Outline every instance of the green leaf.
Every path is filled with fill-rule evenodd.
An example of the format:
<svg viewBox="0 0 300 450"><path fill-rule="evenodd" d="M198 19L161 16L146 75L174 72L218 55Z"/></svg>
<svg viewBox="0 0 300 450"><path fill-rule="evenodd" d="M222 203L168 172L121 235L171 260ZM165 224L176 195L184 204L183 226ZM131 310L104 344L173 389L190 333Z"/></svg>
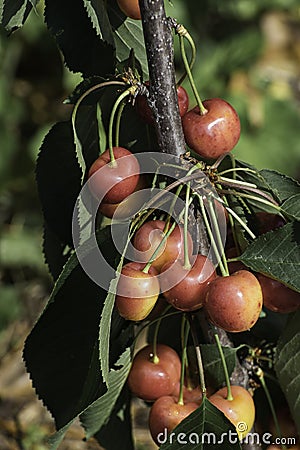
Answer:
<svg viewBox="0 0 300 450"><path fill-rule="evenodd" d="M45 258L45 261L54 280L58 280L57 279L62 271L64 266L68 260L70 248L65 246L46 224L45 222L44 226L43 241L43 250Z"/></svg>
<svg viewBox="0 0 300 450"><path fill-rule="evenodd" d="M134 49L135 56L140 63L143 71L144 79L148 80L148 68L145 49L143 30L141 21L132 19L124 16L124 14L117 8L113 5L108 5L111 22L113 27L116 50L116 56L118 61L121 62L128 59L131 49Z"/></svg>
<svg viewBox="0 0 300 450"><path fill-rule="evenodd" d="M72 424L73 424L77 417L76 417L69 422L66 425L51 436L49 437L48 442L50 446L50 450L57 450L57 449L62 441L63 441L65 435Z"/></svg>
<svg viewBox="0 0 300 450"><path fill-rule="evenodd" d="M203 359L205 374L213 384L214 386L218 387L224 383L225 379L223 367L221 359L216 345L212 344L202 344L201 347L201 352ZM235 367L236 361L236 349L229 347L223 347L224 356L226 361L229 377L233 371Z"/></svg>
<svg viewBox="0 0 300 450"><path fill-rule="evenodd" d="M239 258L245 264L253 270L262 273L283 283L300 293L300 279L299 275L300 265L300 222L287 223L284 227L283 227L260 236L251 243Z"/></svg>
<svg viewBox="0 0 300 450"><path fill-rule="evenodd" d="M105 391L100 374L98 341L100 316L106 293L90 279L80 265L74 253L69 259L55 285L46 308L28 337L25 344L24 353L25 362L37 393L54 417L58 428L63 427L79 414ZM98 240L102 253L111 258L113 245L107 230L102 230L99 234ZM114 341L112 347L112 354L120 354L120 335L124 322L118 318L113 320ZM91 249L91 245L88 241L81 250L82 255L87 254Z"/></svg>
<svg viewBox="0 0 300 450"><path fill-rule="evenodd" d="M299 221L300 221L300 192L299 194L293 195L286 200L281 206L282 211L291 217Z"/></svg>
<svg viewBox="0 0 300 450"><path fill-rule="evenodd" d="M182 450L183 447L188 450L211 450L223 448L221 450L240 450L241 448L235 428L224 415L224 414L211 404L207 398L204 398L200 407L180 423L172 432L172 440L168 440L159 448L162 450ZM183 440L186 441L183 446ZM227 432L227 435L223 434Z"/></svg>
<svg viewBox="0 0 300 450"><path fill-rule="evenodd" d="M121 257L118 266L116 270L116 275L114 279L110 281L109 291L106 297L102 311L99 329L99 356L100 360L101 372L103 379L107 386L109 387L109 371L110 349L110 341L111 321L111 317L114 309L115 299L115 294L117 286L120 276L124 260L127 247L131 239L128 237Z"/></svg>
<svg viewBox="0 0 300 450"><path fill-rule="evenodd" d="M120 395L127 378L131 365L131 349L127 348L119 358L115 365L116 367L110 370L107 377L108 388L107 392L90 405L80 416L81 422L86 431L87 438L91 437L103 427L107 422L113 410L117 400Z"/></svg>
<svg viewBox="0 0 300 450"><path fill-rule="evenodd" d="M281 202L285 200L291 196L300 193L300 185L297 181L292 178L273 170L264 169L259 172L265 181L268 188L278 199Z"/></svg>
<svg viewBox="0 0 300 450"><path fill-rule="evenodd" d="M86 77L95 75L104 76L114 73L116 63L114 46L109 44L101 39L96 30L89 16L82 0L65 0L62 2L59 0L45 0L45 17L46 23L57 44L63 53L66 65L72 72L80 72Z"/></svg>
<svg viewBox="0 0 300 450"><path fill-rule="evenodd" d="M278 343L275 364L275 370L281 387L289 404L292 416L300 434L300 377L299 373L300 361L300 330L299 326L300 320L300 311L297 311L290 319L287 323L286 327L281 336Z"/></svg>
<svg viewBox="0 0 300 450"><path fill-rule="evenodd" d="M23 26L32 8L32 2L28 0L7 1L1 0L0 3L0 22L5 28L9 33Z"/></svg>
<svg viewBox="0 0 300 450"><path fill-rule="evenodd" d="M105 41L114 47L114 42L112 32L112 30L105 5L103 0L83 0L84 5L91 20L94 28L95 28L96 32L100 39Z"/></svg>

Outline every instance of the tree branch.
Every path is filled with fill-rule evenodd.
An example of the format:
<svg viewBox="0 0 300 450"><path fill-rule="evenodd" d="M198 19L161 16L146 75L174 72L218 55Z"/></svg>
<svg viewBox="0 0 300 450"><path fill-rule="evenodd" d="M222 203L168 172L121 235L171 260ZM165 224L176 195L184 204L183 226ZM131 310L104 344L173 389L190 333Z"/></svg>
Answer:
<svg viewBox="0 0 300 450"><path fill-rule="evenodd" d="M178 156L186 152L185 143L179 111L176 87L174 64L173 38L171 27L166 17L163 0L139 0L143 26L148 63L150 82L150 95L148 101L154 115L158 143L160 151Z"/></svg>

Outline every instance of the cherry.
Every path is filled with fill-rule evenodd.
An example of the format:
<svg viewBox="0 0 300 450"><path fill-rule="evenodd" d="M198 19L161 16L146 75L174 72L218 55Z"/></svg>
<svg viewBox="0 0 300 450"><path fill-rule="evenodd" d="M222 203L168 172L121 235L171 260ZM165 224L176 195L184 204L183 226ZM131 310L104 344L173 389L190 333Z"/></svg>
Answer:
<svg viewBox="0 0 300 450"><path fill-rule="evenodd" d="M153 347L152 345L148 345L140 350L135 356L130 371L128 378L128 385L132 393L136 396L147 401L153 401L160 397L171 394L174 390L176 384L180 378L181 364L179 357L175 350L168 346L163 344L158 344L156 350L157 361L154 360Z"/></svg>
<svg viewBox="0 0 300 450"><path fill-rule="evenodd" d="M122 12L127 16L131 18L136 20L140 20L141 16L139 4L139 0L117 0L118 5Z"/></svg>
<svg viewBox="0 0 300 450"><path fill-rule="evenodd" d="M142 271L145 265L143 263L129 262L123 266L120 279L117 287L116 306L120 315L128 320L137 321L143 320L152 310L159 296L160 288L157 276L156 268L150 267L149 272L145 273ZM123 274L126 277L122 277Z"/></svg>
<svg viewBox="0 0 300 450"><path fill-rule="evenodd" d="M124 199L125 201L117 203L107 203L101 202L99 209L102 215L109 218L113 217L118 207L118 210L115 217L118 219L122 219L130 217L137 209L136 206L136 198L128 197ZM134 193L147 187L147 183L144 176L140 175L138 182L134 190Z"/></svg>
<svg viewBox="0 0 300 450"><path fill-rule="evenodd" d="M238 115L232 106L224 100L219 98L213 98L202 102L208 113L201 115L198 105L183 116L182 121L185 139L189 147L201 156L205 158L211 158L215 159L227 152L231 151L238 141L240 136L240 123Z"/></svg>
<svg viewBox="0 0 300 450"><path fill-rule="evenodd" d="M96 198L103 198L103 203L119 203L131 194L135 189L138 183L140 169L139 164L135 156L128 150L122 147L113 147L113 151L115 159L115 163L111 163L110 153L108 149L100 155L92 165L89 170L88 176L89 180L89 186L91 191ZM127 157L123 159L119 159L125 156ZM98 172L99 168L103 169Z"/></svg>
<svg viewBox="0 0 300 450"><path fill-rule="evenodd" d="M142 225L135 235L133 241L133 245L138 251L135 255L137 260L144 262L148 262L156 249L161 242L164 236L163 231L166 225L164 221L159 220L147 221ZM176 225L176 226L159 251L158 256L151 265L159 271L166 262L171 262L184 257L184 239L182 227ZM189 254L191 254L193 245L191 236L188 232L188 244ZM140 256L139 252L143 252Z"/></svg>
<svg viewBox="0 0 300 450"><path fill-rule="evenodd" d="M144 95L138 95L136 99L136 108L141 119L145 122L149 124L153 124L154 120L152 112L148 104L147 97ZM180 85L177 89L178 103L179 109L179 113L181 117L187 112L189 104L189 98L187 93L185 89ZM149 86L148 80L145 85Z"/></svg>
<svg viewBox="0 0 300 450"><path fill-rule="evenodd" d="M176 398L172 396L164 396L157 399L151 408L149 416L149 427L151 435L153 439L159 446L166 437L166 433L170 433L180 422L197 409L199 405L196 403L192 403L178 404Z"/></svg>
<svg viewBox="0 0 300 450"><path fill-rule="evenodd" d="M245 270L240 270L227 277L220 277L215 279L208 285L205 303L205 309L209 319L213 323L217 326L229 332L239 332L248 330L255 324L259 317L262 307L262 291L259 283L255 276L250 272Z"/></svg>
<svg viewBox="0 0 300 450"><path fill-rule="evenodd" d="M162 267L161 271L164 275L161 280L161 288L164 296L171 305L177 309L184 311L192 311L203 306L207 287L209 282L216 278L216 274L213 265L207 257L202 255L197 255L194 263L191 269L185 269L183 266L181 261L176 261L175 263L169 262ZM163 286L173 286L167 290Z"/></svg>
<svg viewBox="0 0 300 450"><path fill-rule="evenodd" d="M237 426L239 422L243 422L245 425L245 429L243 432L241 428L237 427L237 431L240 439L243 439L251 429L253 427L255 416L255 408L253 400L251 396L247 390L240 386L231 386L232 400L227 400L227 387L222 388L212 395L208 400L221 411L222 411L227 418L232 422L234 426Z"/></svg>
<svg viewBox="0 0 300 450"><path fill-rule="evenodd" d="M203 394L200 386L192 387L191 388L184 385L183 388L183 399L184 403L197 403L199 406L202 402ZM175 397L178 401L180 390L180 381L178 381L173 392L172 391L172 396Z"/></svg>
<svg viewBox="0 0 300 450"><path fill-rule="evenodd" d="M262 291L263 295L263 303L266 308L275 312L282 313L288 313L293 312L300 308L300 293L297 292L289 288L280 282L261 274L257 274L257 278L261 286Z"/></svg>

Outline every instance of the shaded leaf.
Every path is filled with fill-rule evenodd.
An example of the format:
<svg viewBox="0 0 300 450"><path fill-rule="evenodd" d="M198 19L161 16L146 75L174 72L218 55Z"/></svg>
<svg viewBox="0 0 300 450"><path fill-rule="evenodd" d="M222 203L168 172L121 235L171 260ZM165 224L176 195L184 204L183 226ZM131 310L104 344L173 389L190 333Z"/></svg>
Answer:
<svg viewBox="0 0 300 450"><path fill-rule="evenodd" d="M221 359L216 345L212 344L201 344L201 350L205 372L205 374L213 384L216 387L220 386L224 383L225 379L223 367ZM233 371L235 367L236 361L236 349L229 347L223 347L224 356L226 361L229 377Z"/></svg>
<svg viewBox="0 0 300 450"><path fill-rule="evenodd" d="M26 0L7 1L1 0L0 3L0 21L7 31L11 32L23 26L32 8L32 1Z"/></svg>
<svg viewBox="0 0 300 450"><path fill-rule="evenodd" d="M240 450L241 448L235 428L221 412L205 398L202 402L201 406L180 423L172 432L172 438L171 442L167 440L160 448L162 450L182 450L183 447L189 450L211 450L215 449L234 450ZM231 438L229 441L229 430ZM180 432L185 434L180 436ZM233 442L235 437L237 442ZM183 444L183 440L187 441ZM227 432L227 435L223 434Z"/></svg>
<svg viewBox="0 0 300 450"><path fill-rule="evenodd" d="M300 377L299 373L300 361L300 330L299 326L300 320L300 311L297 311L290 319L287 323L286 327L281 336L278 343L275 364L276 373L281 387L288 401L291 413L299 433L300 433Z"/></svg>
<svg viewBox="0 0 300 450"><path fill-rule="evenodd" d="M44 225L43 242L43 250L45 258L45 261L54 280L58 278L62 270L68 259L68 253L66 253L66 247L45 223Z"/></svg>
<svg viewBox="0 0 300 450"><path fill-rule="evenodd" d="M128 347L115 364L115 368L110 370L107 379L108 388L107 392L90 405L80 416L80 420L86 431L87 438L91 437L103 427L107 422L112 412L125 383L131 366L131 351Z"/></svg>
<svg viewBox="0 0 300 450"><path fill-rule="evenodd" d="M280 202L285 200L291 196L300 193L300 185L297 181L292 178L273 170L264 169L259 172L263 178L269 190L277 197Z"/></svg>
<svg viewBox="0 0 300 450"><path fill-rule="evenodd" d="M100 39L93 25L81 0L66 0L62 2L59 0L45 0L45 20L50 32L54 37L64 56L65 62L69 69L74 72L81 72L86 77L94 75L104 76L114 73L115 65L115 51L113 46Z"/></svg>
<svg viewBox="0 0 300 450"><path fill-rule="evenodd" d="M262 273L283 283L289 287L300 292L300 279L299 275L300 265L300 223L294 222L287 224L281 228L267 233L260 236L252 242L238 259L255 271Z"/></svg>
<svg viewBox="0 0 300 450"><path fill-rule="evenodd" d="M283 212L287 214L291 217L299 221L300 221L300 193L299 193L288 198L281 206Z"/></svg>
<svg viewBox="0 0 300 450"><path fill-rule="evenodd" d="M112 32L112 30L107 13L106 7L103 0L83 0L85 7L95 29L97 34L100 38L108 43L113 46L114 42Z"/></svg>

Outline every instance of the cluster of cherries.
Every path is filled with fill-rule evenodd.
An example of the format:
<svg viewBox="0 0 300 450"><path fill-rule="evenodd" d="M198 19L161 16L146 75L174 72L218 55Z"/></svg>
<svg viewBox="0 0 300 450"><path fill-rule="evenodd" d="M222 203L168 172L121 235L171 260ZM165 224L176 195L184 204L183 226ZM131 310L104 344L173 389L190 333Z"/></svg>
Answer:
<svg viewBox="0 0 300 450"><path fill-rule="evenodd" d="M185 418L198 408L202 401L203 395L200 386L183 385L183 397L179 399L181 369L181 361L175 350L165 344L158 344L155 353L152 345L148 345L143 348L135 355L128 379L128 384L132 393L139 398L152 403L149 416L149 427L152 438L157 444L161 443L161 437L165 432L169 433ZM242 439L253 426L255 415L255 409L253 399L245 388L238 386L230 386L231 392L229 399L227 388L222 388L209 396L209 401L222 412L236 427L239 422L244 422L246 426L243 432L237 429L240 438Z"/></svg>
<svg viewBox="0 0 300 450"><path fill-rule="evenodd" d="M135 260L127 263L123 266L116 296L116 306L121 316L130 321L141 321L148 317L160 295L175 309L186 312L194 311L203 307L210 322L229 332L239 332L248 330L258 321L263 305L273 311L283 313L295 311L300 305L300 295L284 285L261 274L254 275L241 262L229 263L229 276L218 276L214 266L207 256L193 253L193 243L189 232L179 225L171 225L168 220L148 220L139 227L132 240L135 251ZM137 353L133 361L128 380L129 387L134 395L153 404L150 411L149 426L154 441L158 443L158 435L166 430L170 432L187 416L200 406L203 396L200 387L180 386L182 379L181 361L174 349L162 344L146 346ZM179 108L186 142L190 148L202 158L215 159L232 150L238 141L240 134L240 120L234 108L224 100L217 98L204 101L201 108L197 106L188 112L189 98L183 87L179 86L177 90ZM134 192L144 187L138 160L128 149L117 146L106 150L91 166L88 175L90 188L94 196L101 199L100 210L106 217L112 217L118 206ZM240 421L245 423L248 431L252 428L255 412L253 400L248 391L239 386L232 386L229 394L228 386L209 396L209 400L236 426ZM257 220L263 233L283 225L282 219L272 214L258 213ZM145 96L137 95L136 108L141 118L149 125L154 125L154 119ZM117 0L120 8L129 17L140 19L138 0ZM228 249L226 257L236 257L236 250ZM241 438L247 434L246 428L244 433L238 432Z"/></svg>

